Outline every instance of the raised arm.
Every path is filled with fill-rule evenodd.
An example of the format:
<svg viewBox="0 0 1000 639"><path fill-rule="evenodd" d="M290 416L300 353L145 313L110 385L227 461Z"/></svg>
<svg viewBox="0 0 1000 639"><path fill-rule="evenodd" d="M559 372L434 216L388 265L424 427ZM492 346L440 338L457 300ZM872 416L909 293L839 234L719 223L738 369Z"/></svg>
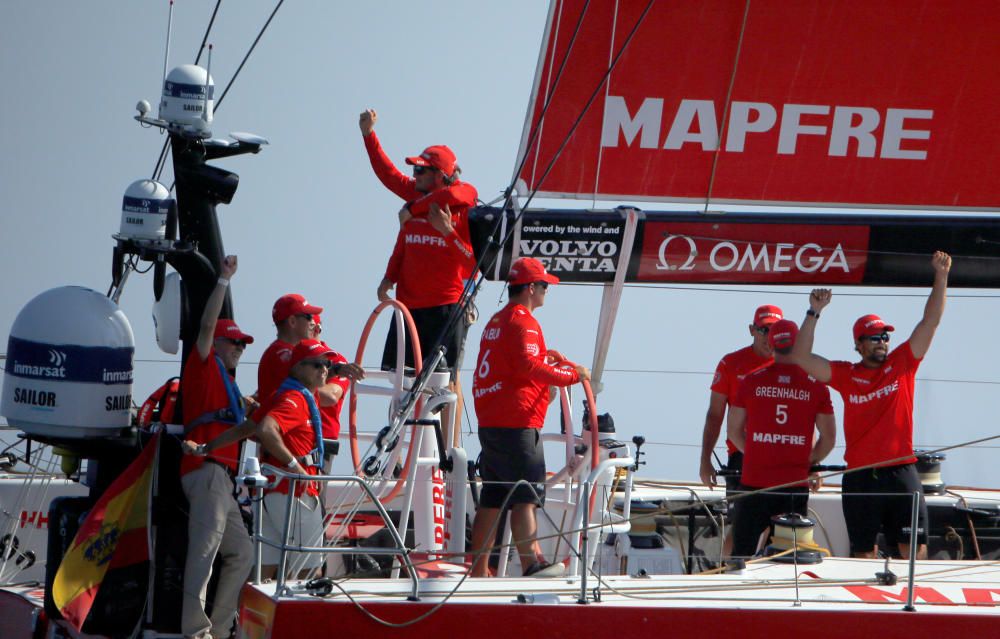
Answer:
<svg viewBox="0 0 1000 639"><path fill-rule="evenodd" d="M712 460L712 452L718 441L726 411L727 399L724 394L713 391L710 394L710 401L704 424L699 476L702 482L707 486L711 488L717 484L716 473Z"/></svg>
<svg viewBox="0 0 1000 639"><path fill-rule="evenodd" d="M225 257L221 265L220 276L216 285L207 299L201 319L198 337L196 341L196 347L202 360L207 359L212 349L216 324L222 307L230 280L237 270L237 256L231 255Z"/></svg>
<svg viewBox="0 0 1000 639"><path fill-rule="evenodd" d="M728 438L738 450L742 452L745 450L746 442L745 426L746 422L746 408L735 406L730 406L728 415L727 428Z"/></svg>
<svg viewBox="0 0 1000 639"><path fill-rule="evenodd" d="M829 361L821 356L812 353L816 325L822 310L830 303L832 296L830 289L814 289L810 294L809 300L810 308L802 323L795 341L791 354L793 362L818 381L825 383L831 379L832 373Z"/></svg>
<svg viewBox="0 0 1000 639"><path fill-rule="evenodd" d="M923 358L929 348L935 332L943 315L946 299L948 279L952 261L951 257L946 253L939 251L934 253L931 263L934 269L934 280L931 292L926 303L923 316L914 329L909 341L910 347L916 360Z"/></svg>
<svg viewBox="0 0 1000 639"><path fill-rule="evenodd" d="M360 114L359 125L365 146L373 171L385 187L404 200L411 200L421 196L414 186L414 179L402 173L392 162L383 150L374 129L374 125L377 120L377 113L372 109L367 109Z"/></svg>

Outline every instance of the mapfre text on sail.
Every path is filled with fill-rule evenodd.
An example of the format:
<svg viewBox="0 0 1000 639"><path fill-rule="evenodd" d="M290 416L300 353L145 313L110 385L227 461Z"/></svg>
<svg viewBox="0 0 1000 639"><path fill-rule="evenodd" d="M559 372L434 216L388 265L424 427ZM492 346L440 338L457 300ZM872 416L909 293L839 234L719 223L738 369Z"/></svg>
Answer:
<svg viewBox="0 0 1000 639"><path fill-rule="evenodd" d="M929 122L933 117L933 109L889 108L882 110L873 107L799 104L771 104L764 102L733 101L730 107L726 128L724 152L743 152L748 140L758 134L773 139L773 130L778 132L776 153L794 155L800 136L818 136L828 139L827 155L914 160L926 160L926 144L930 137ZM632 146L637 137L640 148L678 150L687 144L701 144L703 151L715 151L718 143L718 117L724 106L711 100L683 99L675 109L666 108L662 98L646 97L637 108L630 109L624 97L611 95L606 98L601 139L601 147Z"/></svg>

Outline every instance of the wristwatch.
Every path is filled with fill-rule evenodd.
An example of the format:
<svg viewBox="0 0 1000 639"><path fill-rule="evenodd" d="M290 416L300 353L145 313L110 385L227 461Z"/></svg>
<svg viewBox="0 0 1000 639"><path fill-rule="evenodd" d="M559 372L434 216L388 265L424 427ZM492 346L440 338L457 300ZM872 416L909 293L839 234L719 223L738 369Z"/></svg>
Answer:
<svg viewBox="0 0 1000 639"><path fill-rule="evenodd" d="M806 316L811 316L817 319L819 319L821 314L815 311L811 308L808 308L806 312Z"/></svg>

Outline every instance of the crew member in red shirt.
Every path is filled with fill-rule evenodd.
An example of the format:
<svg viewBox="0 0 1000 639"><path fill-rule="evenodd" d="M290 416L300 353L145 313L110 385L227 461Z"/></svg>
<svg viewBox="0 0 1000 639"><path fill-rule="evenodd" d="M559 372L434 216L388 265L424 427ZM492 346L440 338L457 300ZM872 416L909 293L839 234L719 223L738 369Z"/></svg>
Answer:
<svg viewBox="0 0 1000 639"><path fill-rule="evenodd" d="M589 372L584 366L560 367L555 352L547 350L540 326L532 312L543 305L549 285L558 283L558 278L548 273L538 259L523 257L511 266L508 276L509 303L491 318L483 332L473 385L474 402L479 425L483 487L472 533L472 548L475 553L470 576L488 577L489 539L497 524L502 506L506 503L511 507L511 527L524 575L559 576L563 565L552 566L545 559L538 544L535 510L544 500L545 461L540 436L550 398L550 386L567 386L589 377ZM534 490L522 484L511 491L512 486L521 479L530 482Z"/></svg>
<svg viewBox="0 0 1000 639"><path fill-rule="evenodd" d="M752 341L751 345L725 355L718 363L711 387L710 402L704 425L700 469L700 478L706 486L712 487L716 486L716 473L712 459L713 451L718 441L728 407L732 403L741 382L747 374L773 362L773 351L768 340L769 326L783 318L782 309L773 305L763 305L756 309L752 322L748 328ZM726 469L740 471L743 454L736 449L731 441L727 439L728 457ZM737 487L739 479L727 476L727 490L731 491Z"/></svg>
<svg viewBox="0 0 1000 639"><path fill-rule="evenodd" d="M388 299L390 290L396 286L396 298L410 309L418 332L424 358L435 345L462 296L466 280L474 276L475 265L468 225L468 210L475 205L478 194L473 186L458 179L461 172L452 149L442 145L429 146L418 156L406 158L406 164L413 166L413 177L406 176L397 169L382 149L374 129L377 116L374 110L367 110L360 115L360 127L372 167L376 175L386 187L406 202L400 213L401 227L383 279L376 294L381 302ZM454 379L460 366L467 325L463 315L444 339L445 361ZM387 336L382 365L385 370L396 367L396 330L393 324ZM412 351L407 343L404 365L413 367Z"/></svg>
<svg viewBox="0 0 1000 639"><path fill-rule="evenodd" d="M326 383L328 369L333 365L329 357L335 353L318 340L306 339L295 345L289 363L289 375L270 398L263 403L253 417L257 425L255 434L264 451L260 462L294 473L315 475L320 473L324 455L322 420L315 392ZM318 546L323 544L323 513L319 486L312 482L299 482L297 486L291 533L288 544ZM265 493L263 506L262 535L271 540L282 540L289 487L289 480L282 480ZM318 567L322 562L322 555L314 553L291 553L287 561L293 572ZM262 549L262 562L270 575L274 575L281 554L278 549L265 545Z"/></svg>
<svg viewBox="0 0 1000 639"><path fill-rule="evenodd" d="M815 289L810 295L810 305L793 356L798 364L811 375L840 392L844 402L845 458L849 471L843 478L842 505L849 534L852 556L875 558L877 534L882 530L890 547L895 544L904 558L909 558L913 492L920 492L917 539L917 558L926 558L927 512L913 454L913 403L916 372L931 343L944 311L951 260L948 254L938 251L930 259L935 279L923 315L908 340L889 352L890 333L895 329L876 315L861 316L853 326L854 347L861 358L861 362L830 361L811 353L816 323L822 310L832 300L829 289ZM884 493L900 493L900 497L888 496Z"/></svg>
<svg viewBox="0 0 1000 639"><path fill-rule="evenodd" d="M315 328L315 317L322 312L322 308L310 304L301 294L285 294L274 303L272 310L272 318L277 330L277 337L267 348L261 358L258 370L258 383L257 398L262 403L267 400L287 377L290 366L290 360L294 346L302 340L310 338Z"/></svg>
<svg viewBox="0 0 1000 639"><path fill-rule="evenodd" d="M331 365L326 383L318 389L317 393L322 421L325 444L325 457L323 467L329 468L328 464L339 451L339 436L341 428L340 418L345 394L352 382L364 379L365 374L361 367L348 361L345 356L331 349L328 355ZM310 337L320 342L325 348L331 348L319 338L323 330L320 315L314 315L314 329Z"/></svg>
<svg viewBox="0 0 1000 639"><path fill-rule="evenodd" d="M228 637L235 617L240 590L249 576L253 557L252 545L234 496L232 477L237 471L239 448L234 443L201 457L187 455L182 457L180 467L182 489L189 503L188 546L184 572L181 627L184 636L193 638ZM253 337L242 332L233 320L218 319L230 280L237 270L237 257L227 255L222 264L218 282L206 302L196 343L185 364L181 380L183 414L187 443L202 450L206 443L243 421L245 403L232 376L247 344L253 343ZM205 610L207 588L216 554L222 559L210 619Z"/></svg>
<svg viewBox="0 0 1000 639"><path fill-rule="evenodd" d="M774 362L746 375L730 407L728 436L738 450L744 453L740 490L752 493L744 496L734 517L734 556L747 557L755 554L760 534L768 527L772 516L790 512L807 515L809 469L828 455L835 443L836 426L828 389L791 362L791 351L799 329L793 321L783 319L770 325L768 339L774 353ZM751 492L772 487L781 487L773 492ZM816 430L820 436L814 441Z"/></svg>

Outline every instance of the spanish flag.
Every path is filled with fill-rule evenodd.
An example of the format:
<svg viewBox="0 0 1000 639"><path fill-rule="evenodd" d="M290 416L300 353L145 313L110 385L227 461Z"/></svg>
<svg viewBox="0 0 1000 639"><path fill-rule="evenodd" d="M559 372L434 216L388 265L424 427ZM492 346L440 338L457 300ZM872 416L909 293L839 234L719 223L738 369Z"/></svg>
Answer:
<svg viewBox="0 0 1000 639"><path fill-rule="evenodd" d="M82 628L108 569L126 566L148 561L150 556L149 529L149 517L151 493L160 437L158 432L140 454L108 488L89 512L59 566L52 587L53 600L65 619L78 630Z"/></svg>

